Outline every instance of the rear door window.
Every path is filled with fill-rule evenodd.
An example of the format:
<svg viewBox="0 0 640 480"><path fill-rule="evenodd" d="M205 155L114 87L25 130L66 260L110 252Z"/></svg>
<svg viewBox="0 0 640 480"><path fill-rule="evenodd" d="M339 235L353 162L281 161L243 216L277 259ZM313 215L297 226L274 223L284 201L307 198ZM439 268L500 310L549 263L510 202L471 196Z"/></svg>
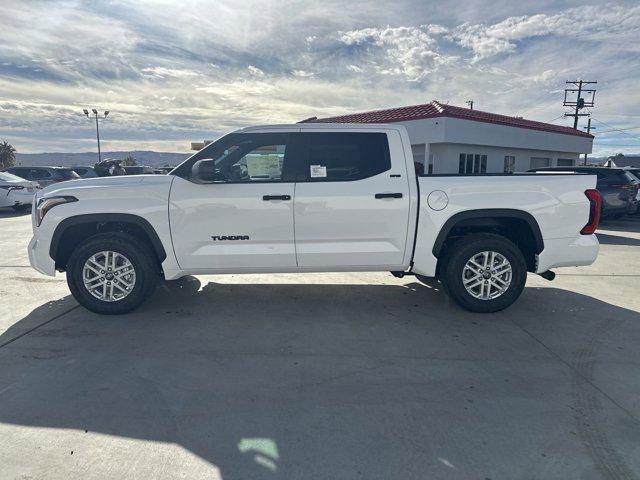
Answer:
<svg viewBox="0 0 640 480"><path fill-rule="evenodd" d="M318 133L311 132L299 134L304 161L297 176L297 181L322 182L349 181L359 180L375 176L391 169L391 163L387 135L383 133L336 132Z"/></svg>
<svg viewBox="0 0 640 480"><path fill-rule="evenodd" d="M81 177L74 171L70 169L58 169L57 171L61 178L65 180L68 180L77 179Z"/></svg>
<svg viewBox="0 0 640 480"><path fill-rule="evenodd" d="M37 180L43 180L50 179L52 176L50 172L44 169L33 169L29 171L30 179Z"/></svg>

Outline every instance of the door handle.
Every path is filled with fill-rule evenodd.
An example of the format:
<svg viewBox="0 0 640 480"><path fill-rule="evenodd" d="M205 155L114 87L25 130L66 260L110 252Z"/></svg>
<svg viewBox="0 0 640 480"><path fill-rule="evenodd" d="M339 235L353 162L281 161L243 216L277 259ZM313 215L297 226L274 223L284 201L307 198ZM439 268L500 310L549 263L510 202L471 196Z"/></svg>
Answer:
<svg viewBox="0 0 640 480"><path fill-rule="evenodd" d="M265 201L278 200L291 200L291 196L289 195L265 195L261 198Z"/></svg>
<svg viewBox="0 0 640 480"><path fill-rule="evenodd" d="M400 193L378 193L374 195L376 199L393 198L402 198L404 194Z"/></svg>

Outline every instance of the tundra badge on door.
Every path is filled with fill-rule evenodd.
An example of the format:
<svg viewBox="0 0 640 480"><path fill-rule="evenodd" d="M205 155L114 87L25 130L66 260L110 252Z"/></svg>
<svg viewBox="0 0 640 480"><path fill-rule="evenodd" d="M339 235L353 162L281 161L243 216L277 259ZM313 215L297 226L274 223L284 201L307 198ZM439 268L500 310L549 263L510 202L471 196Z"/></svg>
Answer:
<svg viewBox="0 0 640 480"><path fill-rule="evenodd" d="M219 236L215 235L217 236L212 236L213 241L229 241L244 240L248 240L251 238L247 235L231 235L227 236L225 235Z"/></svg>

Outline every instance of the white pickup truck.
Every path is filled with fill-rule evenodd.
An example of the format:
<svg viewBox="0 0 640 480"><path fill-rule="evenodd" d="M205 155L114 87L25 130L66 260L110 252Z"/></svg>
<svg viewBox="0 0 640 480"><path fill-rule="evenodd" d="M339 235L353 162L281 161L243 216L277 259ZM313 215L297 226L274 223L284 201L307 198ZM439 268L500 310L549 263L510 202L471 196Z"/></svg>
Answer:
<svg viewBox="0 0 640 480"><path fill-rule="evenodd" d="M528 271L553 279L551 268L592 264L600 248L594 232L598 222L600 198L595 186L597 177L577 174L453 175L416 176L409 139L403 126L394 125L353 125L299 124L245 128L226 135L192 156L167 175L124 176L77 180L51 185L38 193L33 208L33 237L28 247L31 266L48 276L65 270L69 288L80 304L95 312L114 315L138 308L159 282L193 274L365 271L388 271L398 276L436 277L457 304L474 312L496 312L512 304L523 291Z"/></svg>

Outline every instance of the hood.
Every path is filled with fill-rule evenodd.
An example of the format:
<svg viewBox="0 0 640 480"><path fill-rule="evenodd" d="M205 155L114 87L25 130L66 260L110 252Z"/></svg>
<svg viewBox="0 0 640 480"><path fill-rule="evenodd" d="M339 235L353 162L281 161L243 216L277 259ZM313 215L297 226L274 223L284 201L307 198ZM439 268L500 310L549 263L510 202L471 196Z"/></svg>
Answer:
<svg viewBox="0 0 640 480"><path fill-rule="evenodd" d="M122 176L98 177L80 179L76 179L52 184L46 187L39 192L38 197L71 194L71 192L81 192L85 190L129 188L144 187L155 185L167 185L171 183L175 176L167 175L124 175Z"/></svg>

